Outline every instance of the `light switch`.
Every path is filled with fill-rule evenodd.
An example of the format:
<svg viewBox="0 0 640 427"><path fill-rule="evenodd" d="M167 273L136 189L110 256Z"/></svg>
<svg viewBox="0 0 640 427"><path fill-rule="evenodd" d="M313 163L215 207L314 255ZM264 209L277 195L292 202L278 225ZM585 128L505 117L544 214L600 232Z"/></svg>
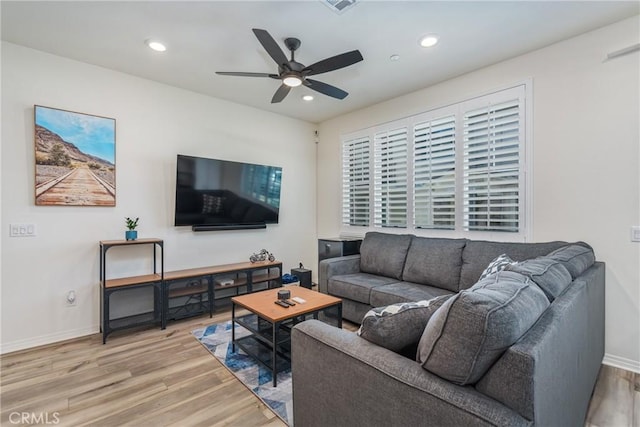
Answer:
<svg viewBox="0 0 640 427"><path fill-rule="evenodd" d="M640 242L640 226L635 226L631 227L631 241L634 242Z"/></svg>
<svg viewBox="0 0 640 427"><path fill-rule="evenodd" d="M10 237L33 237L37 235L36 225L32 223L11 223L10 226Z"/></svg>

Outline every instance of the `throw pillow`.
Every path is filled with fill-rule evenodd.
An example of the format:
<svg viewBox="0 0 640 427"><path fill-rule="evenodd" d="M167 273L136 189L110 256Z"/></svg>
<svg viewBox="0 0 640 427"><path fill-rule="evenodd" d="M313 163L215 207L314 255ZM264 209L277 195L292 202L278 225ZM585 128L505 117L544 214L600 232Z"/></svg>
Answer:
<svg viewBox="0 0 640 427"><path fill-rule="evenodd" d="M508 265L505 269L509 271L513 271L524 275L528 277L539 286L548 298L550 302L554 301L556 297L560 295L572 281L571 275L564 265L558 261L548 257L541 257L524 261L514 264Z"/></svg>
<svg viewBox="0 0 640 427"><path fill-rule="evenodd" d="M366 313L357 334L366 340L395 352L399 352L403 349L418 342L426 325L433 314L452 295L446 295L427 300L393 304L388 306L375 308Z"/></svg>
<svg viewBox="0 0 640 427"><path fill-rule="evenodd" d="M489 263L489 264L486 268L482 273L478 281L480 281L489 276L503 270L508 266L517 263L510 258L510 257L505 254L501 254Z"/></svg>
<svg viewBox="0 0 640 427"><path fill-rule="evenodd" d="M215 196L207 194L203 194L203 201L202 214L210 214L217 215L222 213L223 207L224 197Z"/></svg>
<svg viewBox="0 0 640 427"><path fill-rule="evenodd" d="M477 283L472 289L462 291L449 299L433 315L427 324L418 346L417 360L424 368L437 375L459 385L475 384L509 346L515 343L537 320L550 304L547 298L540 288L527 277L515 272L501 271Z"/></svg>
<svg viewBox="0 0 640 427"><path fill-rule="evenodd" d="M562 263L566 268L574 279L580 275L595 262L595 256L592 248L585 244L574 244L562 247L550 253L547 256Z"/></svg>

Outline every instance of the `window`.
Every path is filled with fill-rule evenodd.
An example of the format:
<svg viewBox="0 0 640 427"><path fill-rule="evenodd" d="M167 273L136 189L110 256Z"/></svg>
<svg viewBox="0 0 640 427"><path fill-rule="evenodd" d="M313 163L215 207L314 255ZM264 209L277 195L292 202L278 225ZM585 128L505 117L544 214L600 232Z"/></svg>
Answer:
<svg viewBox="0 0 640 427"><path fill-rule="evenodd" d="M519 227L520 129L519 104L517 99L507 102L471 111L464 114L464 210L465 230L488 230L517 232Z"/></svg>
<svg viewBox="0 0 640 427"><path fill-rule="evenodd" d="M414 228L435 229L455 229L455 115L419 123L414 126L413 193L414 205Z"/></svg>
<svg viewBox="0 0 640 427"><path fill-rule="evenodd" d="M526 236L525 189L525 84L400 120L363 130L343 137L343 225L348 232L350 227L422 229L436 230L441 235L467 235L471 233L504 232L513 233L517 238Z"/></svg>
<svg viewBox="0 0 640 427"><path fill-rule="evenodd" d="M342 213L343 223L352 226L368 226L370 215L370 184L369 180L370 168L370 141L368 137L354 138L356 139L346 140L343 144L343 211Z"/></svg>
<svg viewBox="0 0 640 427"><path fill-rule="evenodd" d="M376 133L374 137L374 223L375 227L406 227L407 221L407 158L407 128L400 128Z"/></svg>

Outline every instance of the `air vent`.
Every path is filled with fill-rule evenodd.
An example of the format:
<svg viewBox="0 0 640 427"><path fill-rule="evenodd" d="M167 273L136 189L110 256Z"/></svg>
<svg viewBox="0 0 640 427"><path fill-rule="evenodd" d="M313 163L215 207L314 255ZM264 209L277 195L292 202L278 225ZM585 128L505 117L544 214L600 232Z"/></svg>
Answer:
<svg viewBox="0 0 640 427"><path fill-rule="evenodd" d="M335 12L338 13L342 13L346 10L350 9L351 7L355 5L357 0L320 0Z"/></svg>

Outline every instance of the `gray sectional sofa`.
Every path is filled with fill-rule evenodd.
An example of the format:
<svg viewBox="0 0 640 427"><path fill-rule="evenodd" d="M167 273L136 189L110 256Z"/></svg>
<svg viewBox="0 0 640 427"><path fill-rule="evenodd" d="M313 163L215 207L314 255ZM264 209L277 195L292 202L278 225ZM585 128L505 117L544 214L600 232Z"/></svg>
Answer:
<svg viewBox="0 0 640 427"><path fill-rule="evenodd" d="M425 238L408 235L368 233L362 243L360 255L322 260L319 272L319 291L343 298L343 317L359 324L372 307L429 300L420 310L430 311L418 343L399 352L380 342L312 320L297 325L292 331L292 363L295 426L331 426L498 425L583 426L587 409L604 353L604 263L596 262L591 248L584 244L570 246L565 242L531 243L505 243L456 239ZM507 265L503 271L480 278L489 264L501 254L506 254L519 264ZM398 334L405 334L412 328L395 326ZM400 304L409 308L417 304Z"/></svg>

